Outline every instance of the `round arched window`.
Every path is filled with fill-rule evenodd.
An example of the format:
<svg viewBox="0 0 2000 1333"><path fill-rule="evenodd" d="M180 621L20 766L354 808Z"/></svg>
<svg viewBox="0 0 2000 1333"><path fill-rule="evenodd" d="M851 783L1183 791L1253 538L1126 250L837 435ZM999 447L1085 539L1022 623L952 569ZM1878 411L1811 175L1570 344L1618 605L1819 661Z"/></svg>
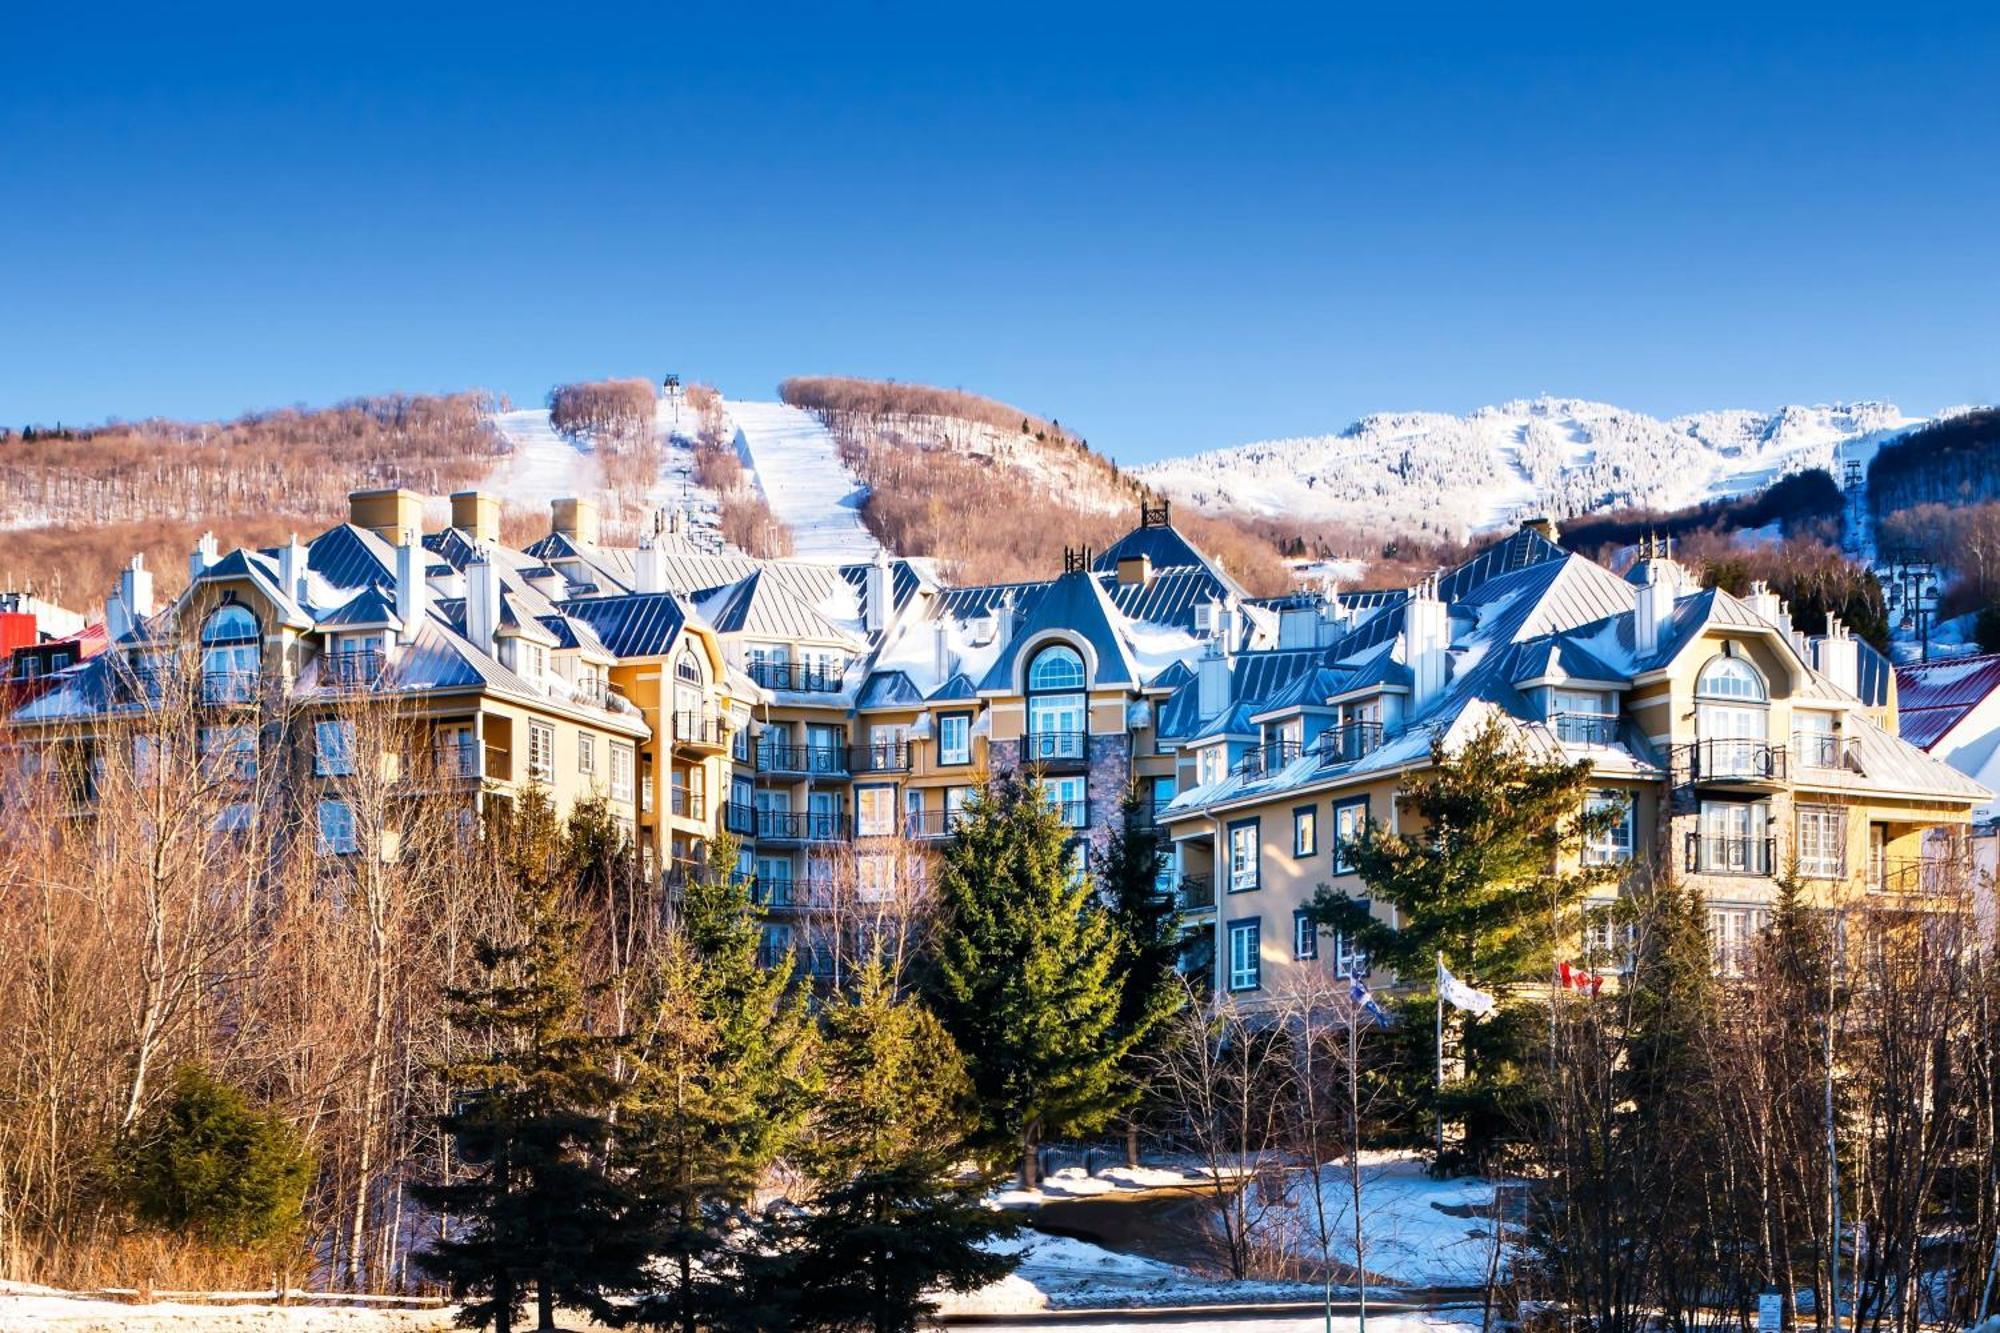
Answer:
<svg viewBox="0 0 2000 1333"><path fill-rule="evenodd" d="M1028 687L1031 692L1050 690L1081 690L1085 682L1083 662L1076 650L1066 645L1056 644L1043 649L1032 661L1028 676Z"/></svg>
<svg viewBox="0 0 2000 1333"><path fill-rule="evenodd" d="M243 607L236 605L226 605L214 612L203 625L201 637L203 644L232 643L256 640L259 636L259 627L254 617Z"/></svg>
<svg viewBox="0 0 2000 1333"><path fill-rule="evenodd" d="M1745 659L1729 656L1717 656L1704 667L1697 684L1697 693L1705 697L1758 702L1766 701L1767 693L1762 676Z"/></svg>
<svg viewBox="0 0 2000 1333"><path fill-rule="evenodd" d="M1028 718L1027 757L1032 760L1075 759L1083 757L1087 720L1086 679L1082 657L1073 647L1058 643L1042 648L1031 660L1027 674L1028 696Z"/></svg>
<svg viewBox="0 0 2000 1333"><path fill-rule="evenodd" d="M244 701L255 697L261 666L261 632L255 617L242 606L231 604L219 608L206 619L201 628L203 678L202 691L207 702L229 702Z"/></svg>

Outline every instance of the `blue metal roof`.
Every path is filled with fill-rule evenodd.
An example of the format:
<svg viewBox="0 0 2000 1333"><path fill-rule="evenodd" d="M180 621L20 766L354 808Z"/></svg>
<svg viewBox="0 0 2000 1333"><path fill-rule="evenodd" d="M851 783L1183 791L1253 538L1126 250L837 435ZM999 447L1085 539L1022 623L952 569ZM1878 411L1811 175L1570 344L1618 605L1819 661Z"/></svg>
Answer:
<svg viewBox="0 0 2000 1333"><path fill-rule="evenodd" d="M1014 687L1016 663L1025 644L1047 630L1059 630L1088 642L1095 660L1092 686L1139 685L1138 672L1112 619L1117 613L1095 576L1085 571L1074 571L1055 581L1038 600L980 682L981 690L1007 690Z"/></svg>
<svg viewBox="0 0 2000 1333"><path fill-rule="evenodd" d="M685 607L678 596L669 592L569 599L557 604L560 613L586 623L608 650L618 657L663 656L671 649L685 623Z"/></svg>

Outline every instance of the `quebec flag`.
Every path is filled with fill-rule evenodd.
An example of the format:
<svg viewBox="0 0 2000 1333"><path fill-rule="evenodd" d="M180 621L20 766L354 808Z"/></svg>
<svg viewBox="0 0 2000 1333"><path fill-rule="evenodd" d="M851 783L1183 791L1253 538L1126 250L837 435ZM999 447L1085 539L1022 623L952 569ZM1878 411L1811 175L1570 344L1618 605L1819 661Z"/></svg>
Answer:
<svg viewBox="0 0 2000 1333"><path fill-rule="evenodd" d="M1389 1017L1359 978L1350 978L1350 999L1356 1007L1373 1018L1378 1026L1389 1027Z"/></svg>

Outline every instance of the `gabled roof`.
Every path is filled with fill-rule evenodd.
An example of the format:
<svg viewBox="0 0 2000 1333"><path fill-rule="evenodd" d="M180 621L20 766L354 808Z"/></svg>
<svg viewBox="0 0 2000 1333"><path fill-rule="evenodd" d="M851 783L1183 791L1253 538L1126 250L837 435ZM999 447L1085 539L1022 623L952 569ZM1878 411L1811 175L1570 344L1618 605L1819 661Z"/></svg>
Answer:
<svg viewBox="0 0 2000 1333"><path fill-rule="evenodd" d="M804 640L851 642L855 637L803 600L798 593L761 569L736 582L695 595L698 610L719 633L740 633L781 642Z"/></svg>
<svg viewBox="0 0 2000 1333"><path fill-rule="evenodd" d="M394 604L393 597L377 586L371 584L339 607L319 617L317 627L321 629L334 629L383 626L400 628L401 622Z"/></svg>
<svg viewBox="0 0 2000 1333"><path fill-rule="evenodd" d="M1899 729L1903 739L1928 750L2000 686L2000 653L1897 665L1894 669L1897 684Z"/></svg>
<svg viewBox="0 0 2000 1333"><path fill-rule="evenodd" d="M1616 683L1626 679L1622 673L1566 635L1551 635L1519 644L1515 648L1513 664L1507 678L1510 684L1520 686L1530 681L1563 680Z"/></svg>
<svg viewBox="0 0 2000 1333"><path fill-rule="evenodd" d="M861 708L902 706L907 707L920 706L925 700L905 672L892 670L871 672L860 690L856 706Z"/></svg>
<svg viewBox="0 0 2000 1333"><path fill-rule="evenodd" d="M686 605L673 592L568 599L558 604L557 609L565 616L581 622L593 632L606 650L621 658L664 656L671 650L686 621Z"/></svg>
<svg viewBox="0 0 2000 1333"><path fill-rule="evenodd" d="M307 567L335 588L353 588L381 582L393 584L396 574L394 548L373 532L348 524L340 524L315 537L308 547Z"/></svg>
<svg viewBox="0 0 2000 1333"><path fill-rule="evenodd" d="M1085 571L1073 571L1056 580L1038 601L980 682L980 690L1013 690L1021 651L1040 635L1054 630L1087 642L1095 663L1090 686L1137 686L1142 676L1127 647L1119 623L1123 620L1102 589L1096 577Z"/></svg>
<svg viewBox="0 0 2000 1333"><path fill-rule="evenodd" d="M929 696L929 702L969 701L975 698L977 693L975 684L969 676L963 672L958 672L942 683Z"/></svg>

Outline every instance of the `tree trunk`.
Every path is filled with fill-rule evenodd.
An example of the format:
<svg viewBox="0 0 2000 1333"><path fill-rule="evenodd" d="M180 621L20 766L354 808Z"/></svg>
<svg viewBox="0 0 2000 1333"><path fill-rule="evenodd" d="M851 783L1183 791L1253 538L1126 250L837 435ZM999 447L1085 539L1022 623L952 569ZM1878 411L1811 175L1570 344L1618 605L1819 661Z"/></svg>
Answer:
<svg viewBox="0 0 2000 1333"><path fill-rule="evenodd" d="M1130 1168L1137 1168L1140 1164L1139 1146L1140 1138L1139 1127L1136 1120L1126 1122L1125 1146L1126 1166Z"/></svg>
<svg viewBox="0 0 2000 1333"><path fill-rule="evenodd" d="M545 1273L537 1281L538 1333L554 1333L557 1328L555 1317L554 1294L551 1280Z"/></svg>
<svg viewBox="0 0 2000 1333"><path fill-rule="evenodd" d="M1023 1133L1022 1141L1021 1172L1022 1189L1031 1191L1038 1188L1039 1182L1037 1143L1032 1127Z"/></svg>

